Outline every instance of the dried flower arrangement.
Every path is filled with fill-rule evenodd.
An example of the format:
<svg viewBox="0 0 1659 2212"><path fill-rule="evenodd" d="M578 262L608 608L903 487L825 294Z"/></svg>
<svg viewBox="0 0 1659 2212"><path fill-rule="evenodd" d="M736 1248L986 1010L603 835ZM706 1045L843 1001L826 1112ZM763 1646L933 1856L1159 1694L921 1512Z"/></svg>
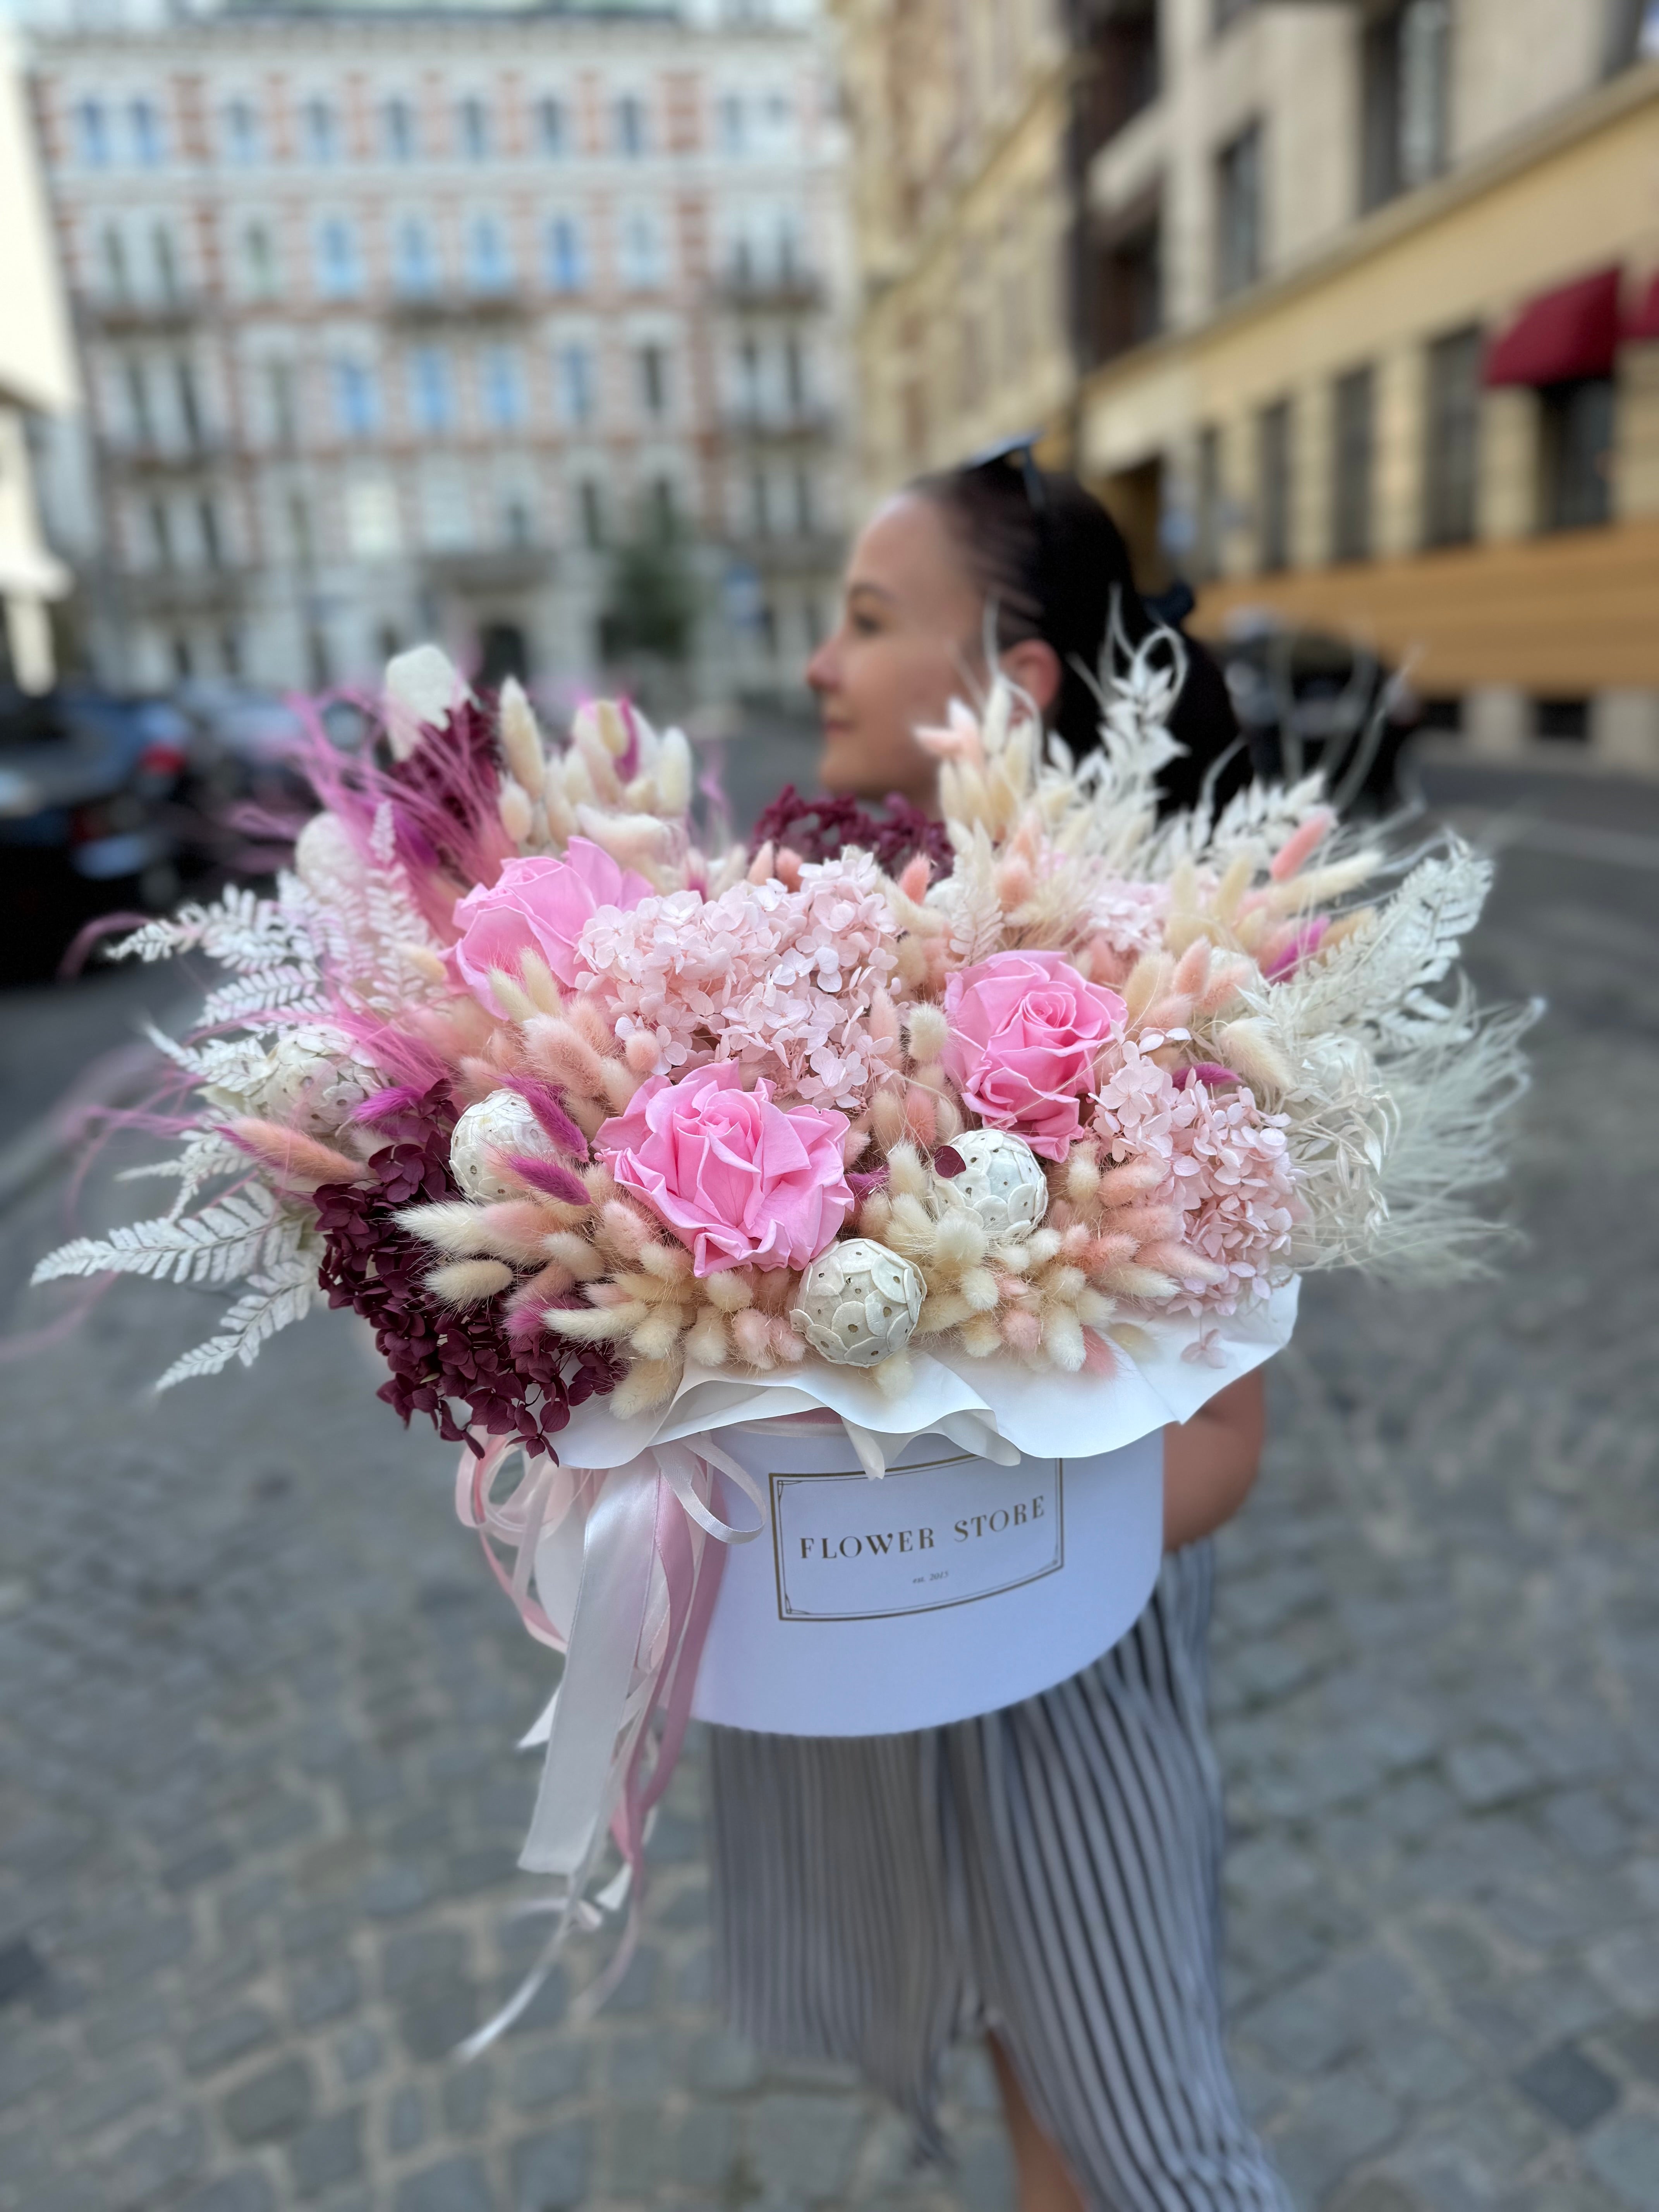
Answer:
<svg viewBox="0 0 1659 2212"><path fill-rule="evenodd" d="M805 820L825 858L773 842L709 860L692 842L687 741L608 702L582 711L566 748L548 748L522 691L509 684L493 717L429 647L393 666L386 763L335 762L274 901L239 894L139 929L118 951L145 960L199 948L233 970L191 1041L166 1048L201 1094L174 1160L179 1194L168 1215L52 1254L40 1278L112 1271L247 1285L216 1335L162 1377L165 1385L252 1356L319 1296L367 1315L392 1373L381 1395L457 1441L496 1436L549 1448L576 1402L608 1391L620 1417L663 1403L695 1368L762 1370L817 1358L868 1365L892 1398L910 1387L912 1346L1103 1377L1162 1321L1231 1316L1296 1273L1343 1262L1445 1273L1476 1254L1483 1231L1464 1194L1494 1170L1494 1119L1519 1080L1516 1017L1479 1013L1464 983L1437 996L1486 893L1487 864L1455 842L1419 859L1382 898L1359 898L1389 863L1341 830L1314 785L1244 791L1218 816L1157 817L1179 644L1158 637L1121 660L1106 696L1102 751L1073 763L1005 686L925 738L940 758L943 826L904 820L888 841L916 847L895 876L847 836L879 832L834 803L780 802L773 830Z"/></svg>

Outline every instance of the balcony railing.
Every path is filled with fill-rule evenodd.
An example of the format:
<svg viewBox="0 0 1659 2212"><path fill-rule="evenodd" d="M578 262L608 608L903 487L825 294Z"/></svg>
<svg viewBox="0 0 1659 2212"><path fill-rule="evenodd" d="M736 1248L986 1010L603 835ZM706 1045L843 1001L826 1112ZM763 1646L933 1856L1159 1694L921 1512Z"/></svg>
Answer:
<svg viewBox="0 0 1659 2212"><path fill-rule="evenodd" d="M826 528L768 533L751 529L735 532L728 541L729 550L761 575L798 577L832 574L837 570L846 549L841 535Z"/></svg>
<svg viewBox="0 0 1659 2212"><path fill-rule="evenodd" d="M222 614L234 611L242 604L246 590L245 573L233 567L161 568L125 573L119 580L119 589L131 612L163 618Z"/></svg>
<svg viewBox="0 0 1659 2212"><path fill-rule="evenodd" d="M177 293L142 295L105 293L82 295L77 302L78 313L88 327L107 336L151 334L183 331L200 322L210 310L206 295Z"/></svg>
<svg viewBox="0 0 1659 2212"><path fill-rule="evenodd" d="M524 291L516 285L394 289L386 304L386 312L394 323L412 326L516 321L531 313L532 305Z"/></svg>
<svg viewBox="0 0 1659 2212"><path fill-rule="evenodd" d="M155 440L112 441L101 445L101 459L112 471L130 477L194 476L206 473L230 458L229 450L218 440L199 439L191 442L165 442Z"/></svg>
<svg viewBox="0 0 1659 2212"><path fill-rule="evenodd" d="M769 271L726 270L715 278L714 292L720 304L732 310L753 312L802 312L823 307L826 297L822 279L809 270L788 269Z"/></svg>
<svg viewBox="0 0 1659 2212"><path fill-rule="evenodd" d="M424 564L428 582L436 589L480 593L532 588L550 580L555 570L555 555L550 547L526 545L451 550L427 555Z"/></svg>
<svg viewBox="0 0 1659 2212"><path fill-rule="evenodd" d="M728 439L746 443L793 444L824 442L834 436L837 421L834 410L821 405L802 404L791 407L739 406L725 410L721 424Z"/></svg>

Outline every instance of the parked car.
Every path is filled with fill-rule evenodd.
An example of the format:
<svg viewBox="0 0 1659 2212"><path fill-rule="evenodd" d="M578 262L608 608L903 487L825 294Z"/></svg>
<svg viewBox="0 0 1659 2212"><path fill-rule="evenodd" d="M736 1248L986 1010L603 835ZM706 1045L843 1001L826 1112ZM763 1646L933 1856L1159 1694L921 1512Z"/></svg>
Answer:
<svg viewBox="0 0 1659 2212"><path fill-rule="evenodd" d="M1402 750L1420 720L1421 709L1405 678L1360 645L1325 633L1282 627L1264 617L1241 623L1212 648L1221 665L1256 775L1294 781L1315 769L1323 773L1334 802L1342 812L1387 813L1405 802L1399 778Z"/></svg>
<svg viewBox="0 0 1659 2212"><path fill-rule="evenodd" d="M189 763L192 735L187 720L165 699L122 698L91 686L68 685L39 697L0 690L0 981L15 981L50 976L80 927L101 913L121 908L165 907L179 892L180 844L175 800Z"/></svg>

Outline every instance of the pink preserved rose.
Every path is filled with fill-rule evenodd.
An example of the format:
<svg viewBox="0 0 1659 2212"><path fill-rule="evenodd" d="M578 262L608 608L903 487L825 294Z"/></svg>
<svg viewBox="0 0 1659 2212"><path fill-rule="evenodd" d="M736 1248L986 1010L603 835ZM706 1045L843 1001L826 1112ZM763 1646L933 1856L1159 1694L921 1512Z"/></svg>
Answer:
<svg viewBox="0 0 1659 2212"><path fill-rule="evenodd" d="M491 968L515 976L526 951L536 951L561 984L573 985L579 975L577 945L585 925L602 907L629 910L653 895L653 885L589 840L574 837L562 860L545 855L507 860L493 886L478 886L456 901L453 920L462 933L447 957L453 973L492 1013L503 1014L489 988Z"/></svg>
<svg viewBox="0 0 1659 2212"><path fill-rule="evenodd" d="M1125 1003L1114 991L1091 983L1058 954L1045 951L1001 952L948 977L944 1006L951 1033L944 1063L970 1108L987 1126L1014 1132L1046 1158L1060 1161L1082 1130L1079 1099L1093 1091L1100 1052L1121 1032L1126 1016Z"/></svg>
<svg viewBox="0 0 1659 2212"><path fill-rule="evenodd" d="M803 1268L833 1241L855 1202L843 1172L842 1142L849 1124L834 1109L775 1104L765 1079L745 1092L738 1067L729 1062L704 1067L673 1084L659 1076L645 1082L623 1114L602 1124L595 1142L618 1183L638 1194L692 1252L698 1277L749 1262L764 1269Z"/></svg>

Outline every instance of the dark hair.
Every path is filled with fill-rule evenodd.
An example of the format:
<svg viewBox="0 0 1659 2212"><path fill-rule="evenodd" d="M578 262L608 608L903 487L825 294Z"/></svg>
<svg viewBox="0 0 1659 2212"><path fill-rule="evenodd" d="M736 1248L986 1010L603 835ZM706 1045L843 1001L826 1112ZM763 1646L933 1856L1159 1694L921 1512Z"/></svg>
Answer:
<svg viewBox="0 0 1659 2212"><path fill-rule="evenodd" d="M1016 448L983 461L917 478L908 488L940 509L994 616L997 649L1003 651L1023 640L1039 638L1053 647L1061 666L1061 689L1047 717L1048 726L1080 757L1099 744L1100 702L1087 678L1098 671L1109 637L1115 596L1124 633L1133 645L1156 625L1135 586L1126 541L1103 506L1073 475L1037 470L1024 450ZM1188 672L1170 721L1172 734L1187 749L1159 777L1166 804L1188 806L1198 800L1207 769L1237 743L1238 726L1221 672L1202 648L1187 639ZM1223 798L1249 778L1249 760L1241 745L1217 781Z"/></svg>

